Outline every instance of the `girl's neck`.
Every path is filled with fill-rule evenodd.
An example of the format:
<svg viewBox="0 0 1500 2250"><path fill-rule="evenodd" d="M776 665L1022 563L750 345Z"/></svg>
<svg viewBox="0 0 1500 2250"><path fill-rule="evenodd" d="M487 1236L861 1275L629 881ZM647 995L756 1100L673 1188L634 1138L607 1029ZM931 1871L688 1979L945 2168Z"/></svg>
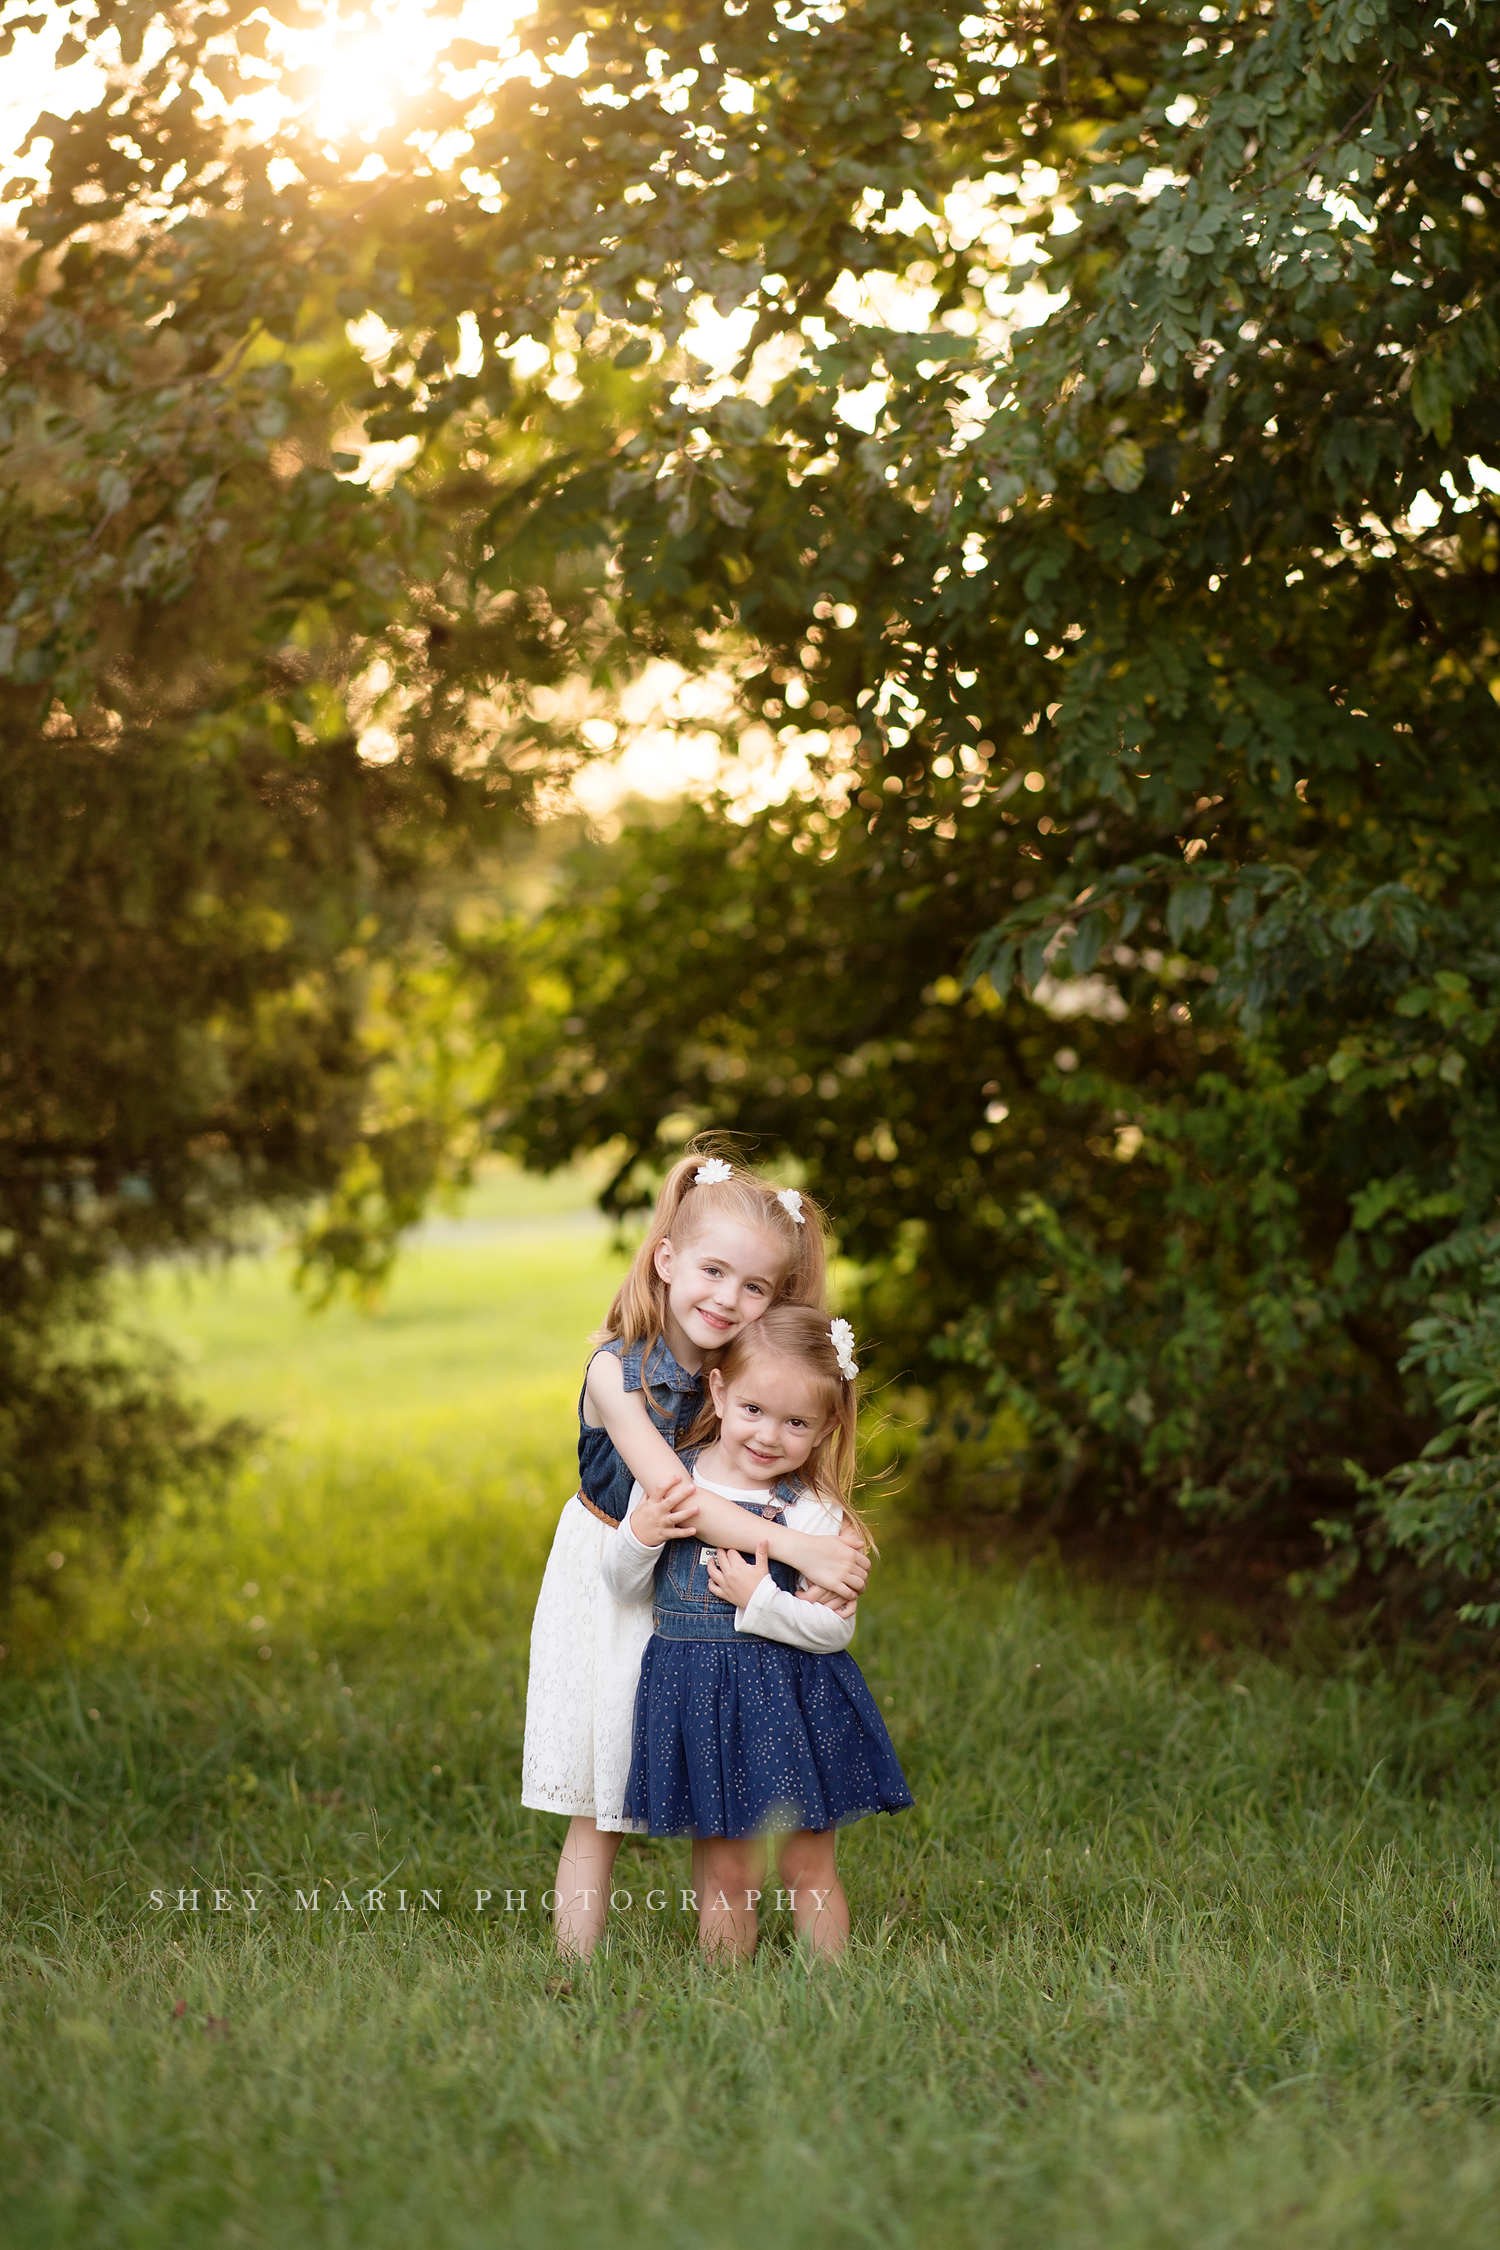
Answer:
<svg viewBox="0 0 1500 2250"><path fill-rule="evenodd" d="M719 1481L739 1490L772 1491L779 1479L774 1476L768 1478L745 1476L730 1471L722 1456L722 1450L717 1440L704 1448L695 1465L694 1474L701 1475L710 1481Z"/></svg>
<svg viewBox="0 0 1500 2250"><path fill-rule="evenodd" d="M669 1308L663 1310L661 1328L662 1339L678 1364L686 1373L695 1374L701 1370L703 1354L682 1329Z"/></svg>

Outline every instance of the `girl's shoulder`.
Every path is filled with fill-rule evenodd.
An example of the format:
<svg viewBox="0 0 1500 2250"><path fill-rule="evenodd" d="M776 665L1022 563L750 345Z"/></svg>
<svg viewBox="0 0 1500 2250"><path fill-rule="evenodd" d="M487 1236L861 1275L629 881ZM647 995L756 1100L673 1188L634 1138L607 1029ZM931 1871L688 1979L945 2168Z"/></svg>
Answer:
<svg viewBox="0 0 1500 2250"><path fill-rule="evenodd" d="M617 1337L599 1339L591 1350L586 1369L586 1379L601 1358L613 1359L620 1368L623 1389L628 1393L645 1388L645 1365L651 1348L648 1340Z"/></svg>

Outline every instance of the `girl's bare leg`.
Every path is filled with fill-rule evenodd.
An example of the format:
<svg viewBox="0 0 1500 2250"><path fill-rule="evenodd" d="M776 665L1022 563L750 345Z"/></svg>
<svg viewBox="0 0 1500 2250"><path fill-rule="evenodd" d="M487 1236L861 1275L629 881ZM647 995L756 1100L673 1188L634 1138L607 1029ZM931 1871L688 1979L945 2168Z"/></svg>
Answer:
<svg viewBox="0 0 1500 2250"><path fill-rule="evenodd" d="M765 1847L760 1839L700 1838L695 1851L695 1872L699 1877L699 1939L701 1951L710 1958L747 1959L753 1955L757 1939L756 1903L761 1894L765 1870Z"/></svg>
<svg viewBox="0 0 1500 2250"><path fill-rule="evenodd" d="M803 1831L784 1837L779 1854L779 1882L782 1889L792 1891L794 1919L798 1936L815 1956L834 1957L844 1952L850 1929L849 1909L836 1867L836 1830L819 1832Z"/></svg>
<svg viewBox="0 0 1500 2250"><path fill-rule="evenodd" d="M555 1935L559 1953L578 1959L587 1959L602 1933L607 1913L613 1866L621 1841L621 1832L600 1830L591 1816L575 1816L571 1821L560 1856L556 1880Z"/></svg>

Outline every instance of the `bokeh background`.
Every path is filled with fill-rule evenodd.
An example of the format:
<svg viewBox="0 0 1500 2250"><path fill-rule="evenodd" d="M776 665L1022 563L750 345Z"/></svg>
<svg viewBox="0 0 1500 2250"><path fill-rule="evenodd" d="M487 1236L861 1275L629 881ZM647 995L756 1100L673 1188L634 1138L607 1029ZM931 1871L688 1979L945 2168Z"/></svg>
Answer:
<svg viewBox="0 0 1500 2250"><path fill-rule="evenodd" d="M1494 1790L1500 1609L1500 953L1497 71L1483 0L1186 0L495 7L490 0L0 0L0 2236L19 2245L887 2244L1489 2246L1500 2174ZM609 1935L587 1966L557 1960L540 1907L560 1828L518 1805L528 1625L548 1539L574 1479L574 1406L588 1344L666 1163L706 1128L829 1204L869 1391L863 1446L881 1549L855 1642L918 1801L842 1839L854 1942L836 1967L805 1962L777 1909L743 1971L698 1960L680 1847L627 1842Z"/></svg>

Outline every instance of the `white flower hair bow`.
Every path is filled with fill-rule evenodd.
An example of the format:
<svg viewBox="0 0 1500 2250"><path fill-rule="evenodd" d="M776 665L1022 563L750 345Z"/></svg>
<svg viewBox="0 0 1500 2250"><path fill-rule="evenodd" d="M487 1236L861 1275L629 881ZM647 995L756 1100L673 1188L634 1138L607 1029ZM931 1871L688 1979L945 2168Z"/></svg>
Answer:
<svg viewBox="0 0 1500 2250"><path fill-rule="evenodd" d="M840 1370L845 1379L852 1381L860 1370L853 1356L854 1338L852 1327L847 1320L836 1318L831 1322L830 1337L837 1354Z"/></svg>
<svg viewBox="0 0 1500 2250"><path fill-rule="evenodd" d="M721 1158L710 1158L699 1167L694 1175L694 1184L704 1186L715 1184L731 1179L733 1175L733 1167Z"/></svg>
<svg viewBox="0 0 1500 2250"><path fill-rule="evenodd" d="M800 1193L795 1188L784 1188L777 1191L777 1199L799 1227L805 1224Z"/></svg>

